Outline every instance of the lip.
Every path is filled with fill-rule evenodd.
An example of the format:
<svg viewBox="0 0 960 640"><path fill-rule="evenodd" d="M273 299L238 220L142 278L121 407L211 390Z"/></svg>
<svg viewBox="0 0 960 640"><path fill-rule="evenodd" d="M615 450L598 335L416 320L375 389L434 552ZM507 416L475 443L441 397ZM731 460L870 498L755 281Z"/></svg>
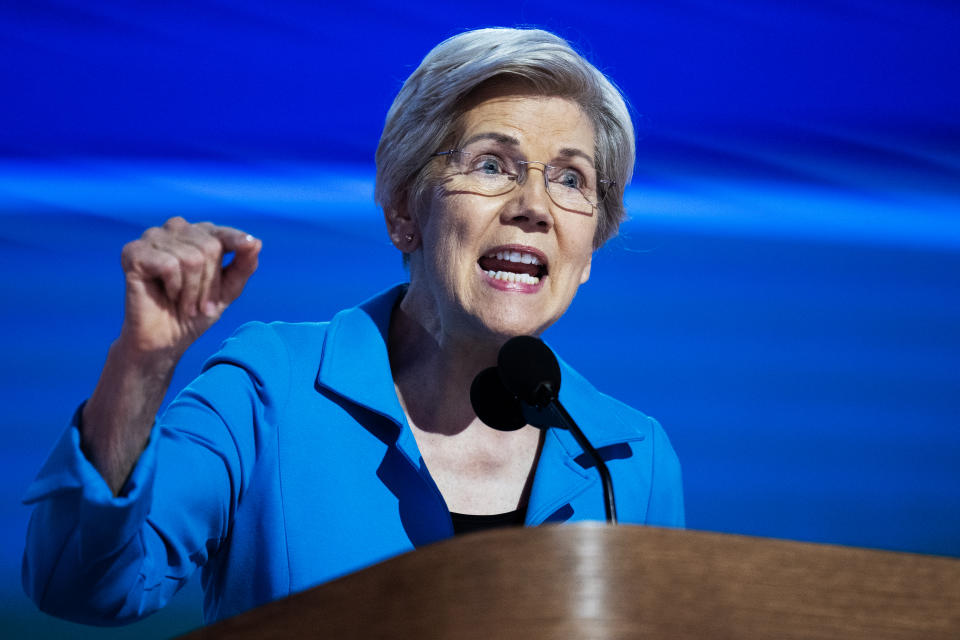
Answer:
<svg viewBox="0 0 960 640"><path fill-rule="evenodd" d="M536 284L530 284L515 282L510 282L492 278L476 264L477 271L488 285L494 288L502 291L532 294L539 292L543 285L545 276L541 278Z"/></svg>
<svg viewBox="0 0 960 640"><path fill-rule="evenodd" d="M492 278L481 268L479 264L475 262L477 270L487 284L492 287L501 291L531 294L539 292L543 287L545 278L549 276L549 268L546 274L540 278L537 284L529 284L514 282L509 282ZM545 254L540 250L530 246L516 244L496 245L484 251L480 256L486 256L502 251L515 251L534 255L545 268L549 266L548 260Z"/></svg>

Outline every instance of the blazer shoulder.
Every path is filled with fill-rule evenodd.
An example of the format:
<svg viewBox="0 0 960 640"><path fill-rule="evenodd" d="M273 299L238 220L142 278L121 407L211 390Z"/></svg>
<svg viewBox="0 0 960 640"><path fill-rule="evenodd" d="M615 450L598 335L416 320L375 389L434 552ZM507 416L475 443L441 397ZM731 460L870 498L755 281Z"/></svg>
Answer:
<svg viewBox="0 0 960 640"><path fill-rule="evenodd" d="M608 395L600 393L605 410L609 415L616 417L618 421L626 427L645 439L657 437L663 434L663 428L657 420L644 412Z"/></svg>
<svg viewBox="0 0 960 640"><path fill-rule="evenodd" d="M278 351L286 351L293 355L299 355L321 350L330 322L309 322L293 323L277 321L267 323L259 321L250 321L238 327L233 334L222 342L219 349L209 360L206 368L220 360L232 358L246 359L260 355L276 355Z"/></svg>
<svg viewBox="0 0 960 640"><path fill-rule="evenodd" d="M320 362L329 323L299 323L254 321L243 324L229 337L222 342L219 349L204 362L203 371L218 365L231 365L243 368L262 385L267 380L280 381L286 384L295 371L305 366L314 367Z"/></svg>

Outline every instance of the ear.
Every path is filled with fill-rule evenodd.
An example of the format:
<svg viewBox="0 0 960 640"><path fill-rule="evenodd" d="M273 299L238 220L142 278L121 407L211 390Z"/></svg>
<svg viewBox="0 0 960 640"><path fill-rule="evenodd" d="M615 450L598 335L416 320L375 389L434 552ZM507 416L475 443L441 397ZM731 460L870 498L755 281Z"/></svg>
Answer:
<svg viewBox="0 0 960 640"><path fill-rule="evenodd" d="M416 223L409 214L405 197L398 197L395 204L384 208L384 215L389 236L395 247L402 252L408 254L420 247L421 238Z"/></svg>
<svg viewBox="0 0 960 640"><path fill-rule="evenodd" d="M591 271L592 259L592 252L586 263L582 269L581 273L580 282L581 285L586 283L589 279Z"/></svg>

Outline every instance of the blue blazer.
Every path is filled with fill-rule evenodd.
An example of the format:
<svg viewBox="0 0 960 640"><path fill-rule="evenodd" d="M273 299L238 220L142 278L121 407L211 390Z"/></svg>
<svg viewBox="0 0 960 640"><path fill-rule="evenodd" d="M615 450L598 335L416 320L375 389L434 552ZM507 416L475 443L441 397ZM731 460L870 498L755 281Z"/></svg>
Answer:
<svg viewBox="0 0 960 640"><path fill-rule="evenodd" d="M118 624L139 618L162 606L199 566L202 570L205 621L221 619L453 535L450 513L421 456L394 389L386 345L391 312L403 289L402 284L340 313L327 323L251 323L240 328L204 366L202 374L180 393L154 427L149 442L122 492L117 498L79 449L78 412L24 496L33 507L23 565L24 588L42 610L71 620L97 624ZM563 362L561 401L605 459L612 475L620 522L680 527L684 522L680 467L669 441L656 421L599 392ZM605 519L599 475L568 432L550 428L537 461L525 525Z"/></svg>

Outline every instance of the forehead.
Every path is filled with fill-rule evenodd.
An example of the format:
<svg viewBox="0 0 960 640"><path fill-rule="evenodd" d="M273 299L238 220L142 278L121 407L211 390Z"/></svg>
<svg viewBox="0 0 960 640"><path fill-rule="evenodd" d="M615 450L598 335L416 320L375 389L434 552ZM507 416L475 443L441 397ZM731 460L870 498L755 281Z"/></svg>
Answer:
<svg viewBox="0 0 960 640"><path fill-rule="evenodd" d="M482 133L502 134L518 140L520 148L531 157L552 158L561 149L578 149L591 158L595 155L594 127L591 120L577 103L569 99L555 96L547 96L523 90L515 85L494 85L480 90L470 97L461 119L461 135L463 140Z"/></svg>

